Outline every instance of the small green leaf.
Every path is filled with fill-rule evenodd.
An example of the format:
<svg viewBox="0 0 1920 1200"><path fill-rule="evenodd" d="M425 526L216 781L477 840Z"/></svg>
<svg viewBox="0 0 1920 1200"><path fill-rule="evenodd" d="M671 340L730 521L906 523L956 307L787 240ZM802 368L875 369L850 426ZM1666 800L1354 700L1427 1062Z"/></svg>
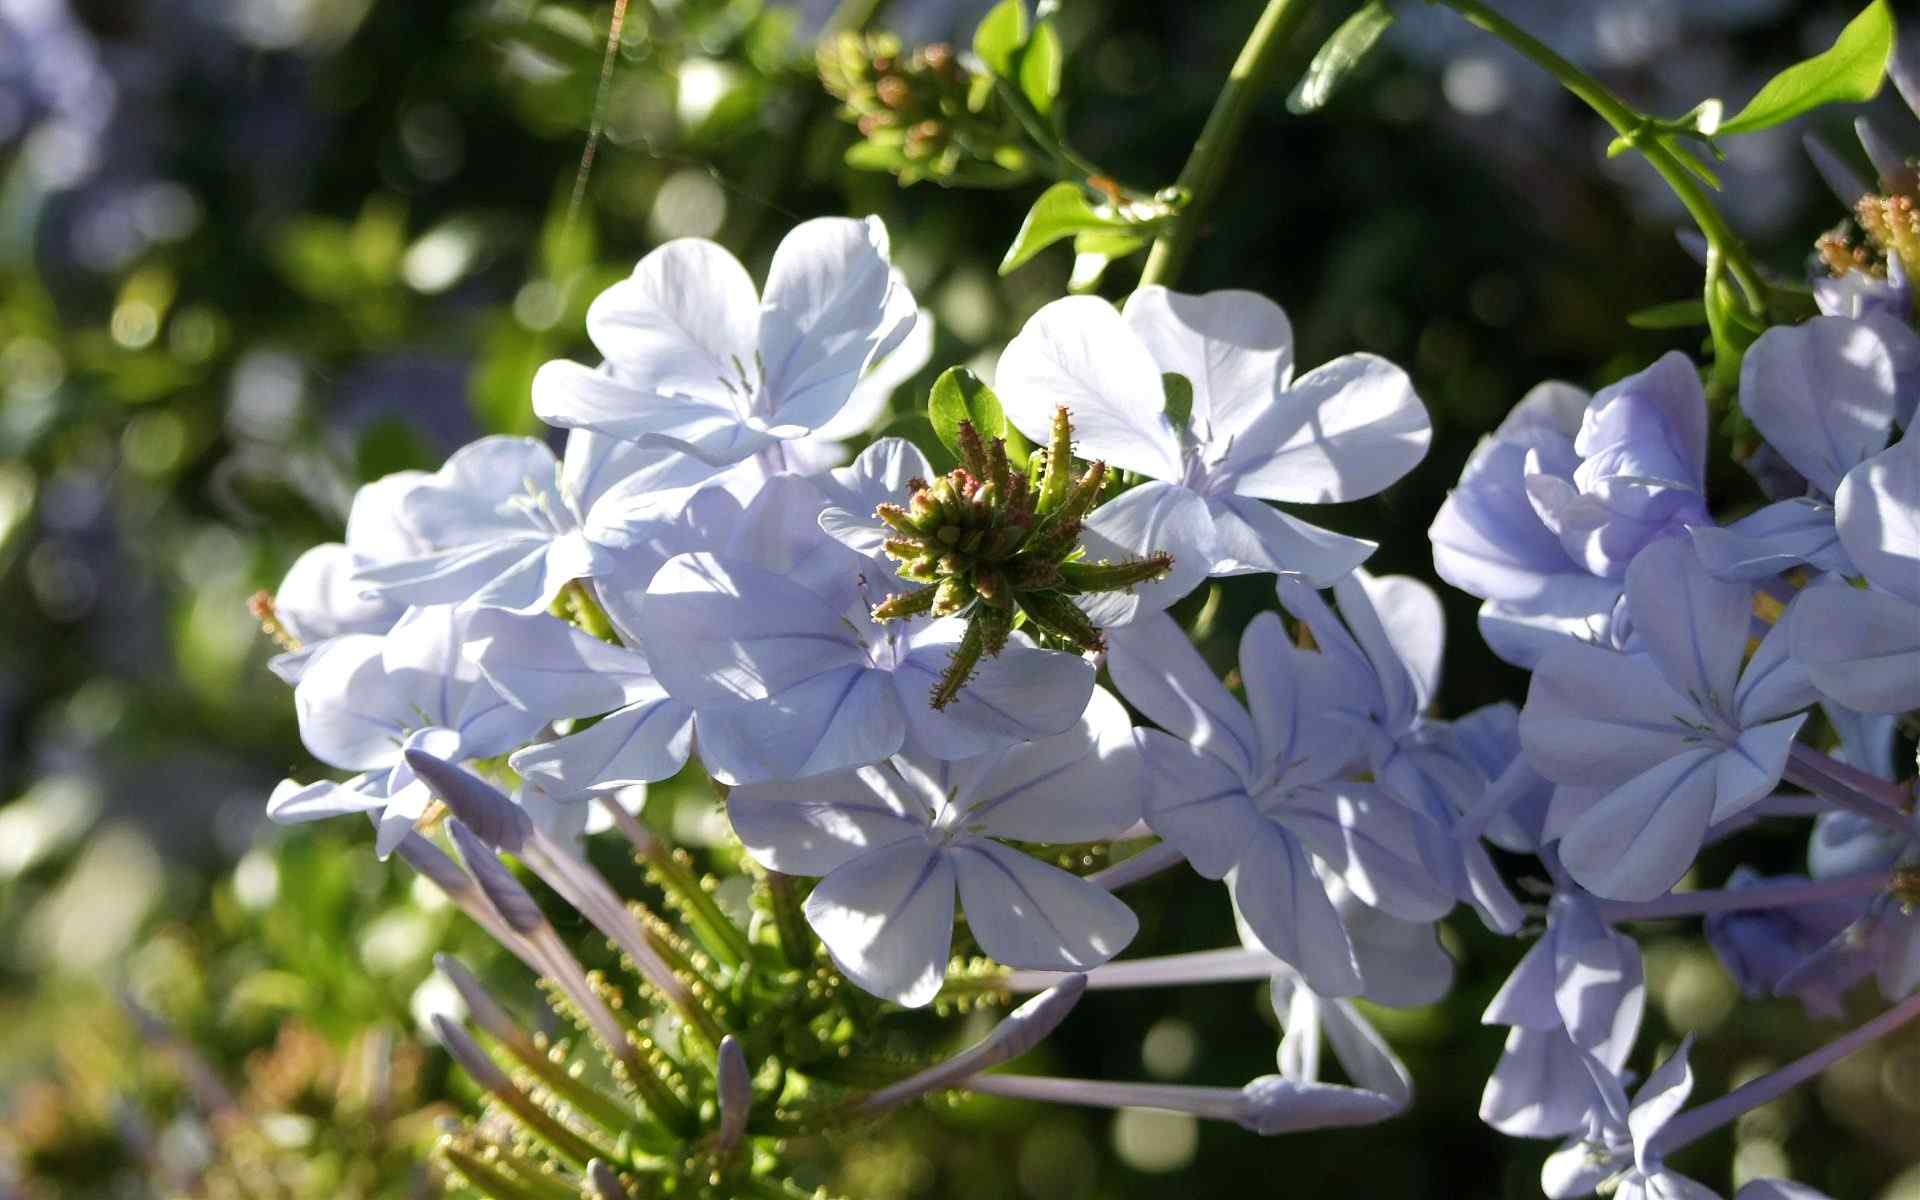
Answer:
<svg viewBox="0 0 1920 1200"><path fill-rule="evenodd" d="M1306 114L1322 108L1351 75L1394 21L1394 15L1383 0L1370 0L1345 21L1319 49L1287 100L1288 110L1296 114Z"/></svg>
<svg viewBox="0 0 1920 1200"><path fill-rule="evenodd" d="M1061 44L1053 22L1048 20L1037 23L1031 39L1018 56L1018 78L1021 90L1033 107L1044 116L1049 115L1061 87L1063 56Z"/></svg>
<svg viewBox="0 0 1920 1200"><path fill-rule="evenodd" d="M975 375L965 367L955 367L947 370L936 380L929 395L928 416L936 436L942 445L958 454L958 429L962 421L970 421L982 438L1004 437L1007 426L1004 412L995 394Z"/></svg>
<svg viewBox="0 0 1920 1200"><path fill-rule="evenodd" d="M1722 136L1753 132L1778 125L1826 103L1866 101L1879 91L1894 41L1894 24L1888 0L1875 0L1843 29L1833 46L1821 54L1791 66L1771 79L1739 113L1718 126Z"/></svg>
<svg viewBox="0 0 1920 1200"><path fill-rule="evenodd" d="M1167 418L1176 431L1183 430L1190 422L1194 398L1194 390L1191 380L1179 373L1163 373L1162 378L1165 401L1164 407Z"/></svg>
<svg viewBox="0 0 1920 1200"><path fill-rule="evenodd" d="M1707 324L1707 312L1703 299L1683 299L1642 308L1628 315L1627 320L1632 327L1647 330L1668 330L1700 327Z"/></svg>
<svg viewBox="0 0 1920 1200"><path fill-rule="evenodd" d="M1103 231L1126 228L1124 223L1101 217L1088 202L1081 186L1070 182L1059 182L1048 188L1034 203L999 268L999 274L1004 275L1021 266L1041 250L1059 240L1086 231Z"/></svg>
<svg viewBox="0 0 1920 1200"><path fill-rule="evenodd" d="M1001 0L983 18L974 35L974 51L994 75L1012 79L1015 75L1016 55L1027 43L1029 35L1028 20L1024 0Z"/></svg>

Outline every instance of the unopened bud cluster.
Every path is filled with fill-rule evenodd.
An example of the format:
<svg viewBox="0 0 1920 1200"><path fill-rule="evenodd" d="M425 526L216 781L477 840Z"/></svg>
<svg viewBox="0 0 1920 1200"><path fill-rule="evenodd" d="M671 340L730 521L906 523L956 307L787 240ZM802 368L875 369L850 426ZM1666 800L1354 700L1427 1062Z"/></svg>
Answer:
<svg viewBox="0 0 1920 1200"><path fill-rule="evenodd" d="M1041 643L1088 653L1105 649L1101 631L1072 599L1081 594L1118 591L1167 575L1173 560L1166 551L1118 562L1086 563L1080 541L1085 519L1098 502L1107 474L1104 462L1091 462L1076 480L1072 475L1071 424L1063 407L1056 412L1049 450L1033 454L1027 473L1013 470L1003 438L983 439L969 421L958 427L962 465L932 482L911 480L907 506L883 504L875 512L894 534L884 545L903 579L924 586L890 596L872 609L875 620L888 621L922 614L967 616L967 631L930 700L941 709L957 695L982 656L997 656L1016 626L1028 625Z"/></svg>
<svg viewBox="0 0 1920 1200"><path fill-rule="evenodd" d="M827 90L843 103L842 115L857 126L863 140L847 155L850 165L894 173L903 185L925 179L956 184L999 187L1026 177L1029 159L1017 119L994 94L991 78L970 72L946 43L904 50L896 37L884 34L861 35L850 32L821 41L817 53L820 75Z"/></svg>

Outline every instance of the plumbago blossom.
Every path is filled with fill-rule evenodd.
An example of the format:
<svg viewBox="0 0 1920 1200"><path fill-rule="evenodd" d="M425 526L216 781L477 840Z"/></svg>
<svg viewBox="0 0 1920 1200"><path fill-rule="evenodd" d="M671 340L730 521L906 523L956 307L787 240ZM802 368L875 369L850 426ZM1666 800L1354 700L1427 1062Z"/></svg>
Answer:
<svg viewBox="0 0 1920 1200"><path fill-rule="evenodd" d="M283 783L268 804L281 822L365 813L381 856L398 853L544 980L598 1071L562 1065L458 962L441 964L476 1029L442 1017L435 1031L501 1114L447 1138L439 1157L482 1195L795 1195L785 1155L922 1097L965 1091L1068 1105L1169 1108L1267 1134L1387 1120L1415 1103L1416 1079L1361 1005L1430 1005L1453 981L1441 926L1463 904L1494 934L1525 939L1481 1021L1505 1033L1478 1115L1503 1135L1564 1141L1542 1171L1543 1193L1698 1200L1717 1194L1667 1165L1674 1152L1920 1015L1920 835L1910 763L1920 691L1920 442L1904 432L1920 399L1911 279L1920 232L1890 222L1915 175L1870 137L1882 190L1856 192L1861 241L1822 245L1817 316L1718 338L1711 367L1670 352L1596 390L1541 384L1476 449L1429 531L1438 577L1482 601L1478 630L1492 651L1532 675L1523 702L1441 713L1442 598L1420 580L1362 570L1374 547L1275 507L1360 500L1394 484L1425 457L1432 423L1406 372L1373 355L1351 354L1298 376L1286 313L1247 291L1186 294L1149 281L1119 305L1085 294L1045 304L1002 352L992 389L955 370L932 389L927 421L960 465L937 474L925 446L867 433L928 356L929 338L878 218L809 220L782 241L760 289L726 249L696 238L661 245L590 307L586 330L605 361L543 367L531 403L567 441L496 437L361 490L341 542L311 550L254 610L278 641L307 750L347 778ZM1005 1073L1094 991L1256 982L1270 987L1278 1068L1221 1088ZM1654 1064L1639 924L1695 919L1741 990L1838 1018L1870 977L1892 1007L1802 1058L1691 1109L1690 1040ZM1241 945L1128 958L1141 919L1125 889L1166 871L1224 882ZM637 787L679 777L714 785L732 838L703 859L670 845L633 803ZM1698 881L1700 851L1761 821L1805 824L1806 871ZM1029 995L960 1054L907 1064L899 1010L999 1006ZM1220 677L1217 590L1190 629L1175 604L1209 578L1272 576ZM622 895L586 859L586 830L619 831L667 906L658 914ZM620 950L623 975L591 974L505 855ZM1760 499L1715 495L1722 431L1731 431ZM1739 1200L1808 1200L1810 1188L1761 1179ZM715 898L730 871L752 916Z"/></svg>
<svg viewBox="0 0 1920 1200"><path fill-rule="evenodd" d="M1369 557L1374 545L1309 524L1263 501L1315 504L1362 499L1390 486L1421 460L1430 441L1430 419L1404 371L1376 355L1351 354L1295 379L1292 330L1284 311L1264 297L1241 291L1189 296L1150 285L1133 293L1120 312L1092 296L1055 300L1035 314L1004 352L995 378L1009 421L1031 440L1046 443L1057 406L1071 411L1083 451L1149 480L1101 508L1088 523L1096 542L1136 554L1169 551L1174 569L1165 579L1138 587L1144 605L1162 609L1207 577L1257 573L1294 574L1326 587Z"/></svg>

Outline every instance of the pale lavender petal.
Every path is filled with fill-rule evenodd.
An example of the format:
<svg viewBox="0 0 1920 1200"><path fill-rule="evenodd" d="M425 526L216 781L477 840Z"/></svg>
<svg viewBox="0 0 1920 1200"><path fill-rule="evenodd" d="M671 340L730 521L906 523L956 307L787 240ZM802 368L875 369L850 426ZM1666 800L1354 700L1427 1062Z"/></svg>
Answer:
<svg viewBox="0 0 1920 1200"><path fill-rule="evenodd" d="M1817 586L1808 589L1795 603L1790 630L1791 652L1823 695L1851 708L1868 713L1900 713L1920 706L1920 605L1898 596L1837 585Z"/></svg>
<svg viewBox="0 0 1920 1200"><path fill-rule="evenodd" d="M1022 969L1081 970L1103 963L1124 948L1137 932L1138 922L1131 910L1109 892L1074 875L984 838L969 838L953 842L949 852L958 883L960 904L983 953L998 962Z"/></svg>
<svg viewBox="0 0 1920 1200"><path fill-rule="evenodd" d="M1885 447L1897 403L1894 362L1886 344L1871 325L1843 317L1819 316L1798 325L1775 326L1763 333L1746 352L1741 365L1740 406L1764 438L1801 474L1825 493L1831 495L1847 472Z"/></svg>
<svg viewBox="0 0 1920 1200"><path fill-rule="evenodd" d="M1162 372L1185 375L1193 387L1192 436L1204 448L1225 449L1268 411L1291 380L1294 354L1292 329L1284 311L1266 297L1249 291L1223 290L1194 296L1149 284L1130 295L1123 308L1124 321L1136 333Z"/></svg>
<svg viewBox="0 0 1920 1200"><path fill-rule="evenodd" d="M1117 838L1141 819L1144 791L1145 762L1125 707L1105 689L1096 687L1078 726L1066 733L1018 745L993 758L991 767L973 788L965 823L997 837L1028 842L1075 843Z"/></svg>
<svg viewBox="0 0 1920 1200"><path fill-rule="evenodd" d="M1074 726L1092 694L1096 672L1090 663L1075 654L1040 649L1016 632L998 656L983 660L973 678L944 709L935 711L927 700L963 630L956 617L919 628L911 635L908 653L891 674L899 705L914 741L939 758L961 759L1036 738L1062 733Z"/></svg>
<svg viewBox="0 0 1920 1200"><path fill-rule="evenodd" d="M1752 592L1748 585L1713 579L1685 540L1670 537L1647 547L1628 569L1626 594L1636 636L1643 641L1669 685L1709 711L1731 714L1735 686L1746 647L1751 616Z"/></svg>
<svg viewBox="0 0 1920 1200"><path fill-rule="evenodd" d="M1618 787L1575 822L1561 842L1560 856L1572 877L1597 895L1618 900L1650 900L1666 893L1685 874L1699 850L1714 808L1718 751L1701 748L1677 755Z"/></svg>
<svg viewBox="0 0 1920 1200"><path fill-rule="evenodd" d="M618 790L636 783L660 781L675 776L688 760L693 738L693 713L684 703L664 697L619 708L584 730L518 750L509 761L513 770L557 795Z"/></svg>
<svg viewBox="0 0 1920 1200"><path fill-rule="evenodd" d="M1424 457L1431 438L1431 421L1406 372L1386 360L1370 354L1350 354L1309 372L1277 397L1273 405L1238 436L1218 470L1222 483L1240 495L1298 503L1347 502L1373 495L1399 480Z"/></svg>
<svg viewBox="0 0 1920 1200"><path fill-rule="evenodd" d="M1257 825L1228 880L1235 902L1262 947L1299 971L1316 993L1329 997L1355 995L1361 990L1361 980L1352 947L1341 921L1299 842L1270 821Z"/></svg>
<svg viewBox="0 0 1920 1200"><path fill-rule="evenodd" d="M1538 664L1520 720L1520 734L1530 763L1550 780L1582 786L1614 786L1689 749L1690 732L1673 722L1674 715L1693 712L1692 704L1673 690L1647 659L1577 643L1568 643L1552 649Z"/></svg>
<svg viewBox="0 0 1920 1200"><path fill-rule="evenodd" d="M922 841L898 841L848 863L821 879L804 902L805 916L843 974L863 990L906 1007L920 1007L930 1003L941 987L950 950L955 904L955 875L947 855Z"/></svg>
<svg viewBox="0 0 1920 1200"><path fill-rule="evenodd" d="M516 705L546 719L587 717L635 703L664 699L666 692L654 679L645 656L635 650L609 644L550 616L524 617L497 610L477 611L467 625L464 651L494 688Z"/></svg>
<svg viewBox="0 0 1920 1200"><path fill-rule="evenodd" d="M830 217L810 220L793 227L776 250L768 274L760 316L759 341L766 417L775 424L810 430L829 422L845 405L862 374L883 353L903 339L913 319L912 297L899 298L888 259L887 234L877 217L860 220Z"/></svg>
<svg viewBox="0 0 1920 1200"><path fill-rule="evenodd" d="M1257 740L1250 717L1203 660L1182 629L1169 617L1158 613L1109 634L1108 669L1118 690L1132 705L1170 733L1225 763L1248 780L1258 773Z"/></svg>
<svg viewBox="0 0 1920 1200"><path fill-rule="evenodd" d="M1837 524L1841 540L1854 563L1874 586L1915 604L1920 604L1920 436L1910 434L1848 473L1836 497Z"/></svg>
<svg viewBox="0 0 1920 1200"><path fill-rule="evenodd" d="M1266 823L1255 808L1241 776L1219 760L1182 741L1155 730L1142 730L1139 735L1147 768L1145 818L1156 833L1177 847L1197 872L1208 878L1221 879L1246 853L1261 825Z"/></svg>
<svg viewBox="0 0 1920 1200"><path fill-rule="evenodd" d="M1507 1136L1540 1138L1560 1136L1582 1130L1595 1100L1592 1083L1578 1049L1563 1031L1539 1031L1518 1027L1509 1030L1502 1055L1483 1090L1479 1111L1480 1120Z"/></svg>
<svg viewBox="0 0 1920 1200"><path fill-rule="evenodd" d="M725 399L727 383L739 384L742 367L752 368L759 327L758 298L751 279L732 253L707 239L683 238L663 243L640 260L630 276L601 293L590 306L587 317L588 334L634 394L635 409L672 395Z"/></svg>
<svg viewBox="0 0 1920 1200"><path fill-rule="evenodd" d="M779 780L789 780L876 762L898 751L910 724L885 672L847 666L824 672L762 701L700 707L696 716L701 758L715 778L734 785Z"/></svg>
<svg viewBox="0 0 1920 1200"><path fill-rule="evenodd" d="M1330 586L1364 562L1377 547L1375 543L1316 527L1253 497L1234 495L1210 495L1207 502L1214 525L1214 561L1210 572L1215 575L1270 573L1303 578L1316 588Z"/></svg>
<svg viewBox="0 0 1920 1200"><path fill-rule="evenodd" d="M783 577L741 561L700 553L676 556L660 569L649 586L639 618L640 633L657 676L675 698L697 705L768 698L822 674L865 663L864 649L837 611L812 592Z"/></svg>
<svg viewBox="0 0 1920 1200"><path fill-rule="evenodd" d="M1824 571L1855 573L1838 537L1833 506L1812 499L1796 498L1773 503L1724 527L1697 525L1687 528L1699 558L1711 574L1723 579L1749 581L1766 579L1803 564Z"/></svg>
<svg viewBox="0 0 1920 1200"><path fill-rule="evenodd" d="M926 824L901 797L897 780L885 766L871 766L789 782L743 786L731 790L727 800L728 817L737 836L756 860L770 869L796 875L821 876L880 848L911 839L925 842Z"/></svg>
<svg viewBox="0 0 1920 1200"><path fill-rule="evenodd" d="M1162 370L1141 340L1106 300L1090 296L1073 296L1051 302L1036 313L1003 351L995 373L996 390L1010 422L1037 445L1046 446L1056 408L1065 405L1072 417L1077 455L1159 480L1178 480L1184 474L1179 440L1164 413Z"/></svg>

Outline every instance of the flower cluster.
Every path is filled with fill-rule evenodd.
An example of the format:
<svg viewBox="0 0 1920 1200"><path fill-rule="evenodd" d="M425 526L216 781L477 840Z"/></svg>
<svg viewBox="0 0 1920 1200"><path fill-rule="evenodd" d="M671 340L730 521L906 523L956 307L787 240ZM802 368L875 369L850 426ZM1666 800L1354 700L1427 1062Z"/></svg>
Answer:
<svg viewBox="0 0 1920 1200"><path fill-rule="evenodd" d="M1012 341L948 441L960 465L936 474L927 447L884 436L841 464L913 361L917 309L877 219L804 222L774 254L763 290L712 242L662 245L592 305L586 323L603 363L550 362L534 380L533 411L569 434L559 460L539 440L489 437L434 472L388 477L361 491L343 543L311 551L260 613L279 637L307 749L352 778L281 785L268 808L282 822L356 812L538 974L602 1059L592 1076L563 1069L456 963L444 968L511 1071L450 1019L440 1039L539 1152L478 1125L448 1139L442 1157L486 1195L539 1195L555 1170L591 1194L786 1195L780 1138L842 1129L921 1095L962 1090L1068 1103L1177 1109L1267 1133L1383 1120L1412 1102L1412 1078L1353 1002L1425 1004L1451 982L1435 925L1462 904L1494 933L1539 935L1483 1017L1509 1030L1480 1115L1509 1136L1566 1139L1541 1176L1548 1196L1712 1196L1666 1164L1676 1150L1920 1013L1920 829L1894 751L1920 700L1920 441L1906 431L1920 394L1913 306L1861 299L1901 285L1899 244L1849 290L1825 275L1824 315L1767 329L1743 349L1737 400L1774 502L1729 520L1708 489L1713 417L1700 369L1676 351L1596 392L1542 384L1475 453L1430 530L1437 574L1483 600L1480 630L1495 653L1532 673L1526 704L1433 715L1445 637L1439 596L1414 578L1367 573L1372 546L1275 507L1360 500L1394 484L1426 455L1431 423L1405 371L1360 353L1297 375L1288 317L1262 296L1141 286L1121 308L1087 295L1046 304ZM1895 1007L1808 1057L1694 1109L1685 1042L1628 1098L1647 990L1634 923L1694 916L1747 992L1798 997L1822 1013L1870 974ZM1277 1071L1231 1089L989 1073L1051 1032L1088 989L1267 979L1283 1027ZM627 806L635 786L679 775L694 760L718 786L755 915L743 923ZM1118 962L1140 924L1119 890L1182 864L1225 885L1243 945ZM904 1064L874 1054L889 1010L1039 994L957 1057ZM1759 820L1814 816L1807 875L1686 889L1701 849ZM1272 598L1241 632L1237 670L1222 680L1169 610L1211 577L1272 576ZM679 919L670 922L618 895L575 845L593 808L621 828ZM516 859L619 948L628 983L585 969L500 854ZM1518 899L1493 849L1537 859L1535 906ZM1744 1200L1809 1194L1769 1179L1741 1190ZM1324 1035L1347 1082L1322 1077Z"/></svg>

